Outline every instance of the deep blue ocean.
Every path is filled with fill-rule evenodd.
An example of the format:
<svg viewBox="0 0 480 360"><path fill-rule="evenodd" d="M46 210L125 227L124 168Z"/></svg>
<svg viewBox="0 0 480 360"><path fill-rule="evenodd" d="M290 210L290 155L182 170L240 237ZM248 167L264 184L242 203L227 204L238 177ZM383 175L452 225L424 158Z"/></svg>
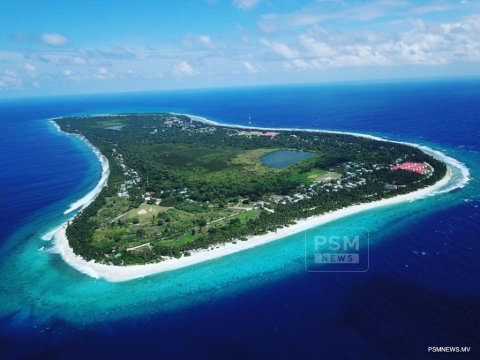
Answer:
<svg viewBox="0 0 480 360"><path fill-rule="evenodd" d="M422 358L440 355L427 353L427 346L472 346L471 354L461 354L462 358L480 358L480 122L480 80L452 80L423 82L267 87L38 98L0 101L0 359L32 358L108 358L309 359ZM91 278L72 269L53 250L53 241L44 241L44 235L66 220L65 209L95 187L100 175L100 165L91 150L77 138L59 134L46 119L53 117L79 114L168 111L198 115L224 123L247 125L250 115L253 126L311 128L359 132L423 144L442 151L467 165L471 179L464 187L425 199L361 213L336 222L336 226L365 226L371 231L370 271L359 273L311 273L305 272L301 238L293 236L260 247L188 268L123 283L113 283Z"/></svg>

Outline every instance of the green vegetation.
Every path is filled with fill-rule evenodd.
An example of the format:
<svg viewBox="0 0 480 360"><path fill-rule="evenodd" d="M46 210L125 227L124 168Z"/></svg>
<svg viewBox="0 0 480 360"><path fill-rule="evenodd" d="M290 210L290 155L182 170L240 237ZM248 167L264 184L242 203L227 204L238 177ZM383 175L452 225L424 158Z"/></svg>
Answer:
<svg viewBox="0 0 480 360"><path fill-rule="evenodd" d="M225 242L242 240L252 235L265 233L290 224L297 220L358 203L372 201L409 192L434 183L445 175L446 166L418 149L409 146L340 134L331 134L295 131L280 131L274 136L262 136L261 132L209 125L191 121L185 116L166 114L137 114L129 115L63 118L56 121L64 131L83 135L108 158L111 171L107 186L92 204L81 212L67 228L67 236L75 252L88 260L124 265L161 261L165 257L180 257L194 250ZM310 151L314 156L285 168L272 168L261 164L261 156L282 149ZM404 161L427 162L434 171L421 175L401 170L391 171L390 166Z"/></svg>

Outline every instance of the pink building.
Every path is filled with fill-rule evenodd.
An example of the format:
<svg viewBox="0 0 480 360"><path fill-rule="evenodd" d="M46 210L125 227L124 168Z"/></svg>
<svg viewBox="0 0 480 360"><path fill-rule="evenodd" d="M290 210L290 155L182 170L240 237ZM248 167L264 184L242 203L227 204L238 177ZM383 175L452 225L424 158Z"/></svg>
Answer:
<svg viewBox="0 0 480 360"><path fill-rule="evenodd" d="M421 174L424 174L428 172L428 167L426 163L425 163L403 162L405 163L398 164L392 167L391 168L392 171L398 170L402 170L409 171Z"/></svg>
<svg viewBox="0 0 480 360"><path fill-rule="evenodd" d="M272 137L272 138L280 134L277 132L264 132L266 133L262 133L261 136Z"/></svg>

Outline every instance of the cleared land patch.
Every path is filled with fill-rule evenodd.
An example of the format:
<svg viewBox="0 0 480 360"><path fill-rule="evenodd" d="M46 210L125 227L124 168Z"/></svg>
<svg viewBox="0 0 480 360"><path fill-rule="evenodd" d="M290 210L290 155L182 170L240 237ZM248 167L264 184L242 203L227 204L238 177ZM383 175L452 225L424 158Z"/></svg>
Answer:
<svg viewBox="0 0 480 360"><path fill-rule="evenodd" d="M339 179L341 176L341 174L333 172L317 169L313 169L307 173L307 176L308 180L316 182L325 182L330 180Z"/></svg>

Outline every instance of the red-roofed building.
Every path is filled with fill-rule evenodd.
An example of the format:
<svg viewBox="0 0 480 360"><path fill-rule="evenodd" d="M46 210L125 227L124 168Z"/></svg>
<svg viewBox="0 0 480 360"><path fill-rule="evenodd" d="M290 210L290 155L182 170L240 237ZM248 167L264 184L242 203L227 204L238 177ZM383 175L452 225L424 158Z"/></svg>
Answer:
<svg viewBox="0 0 480 360"><path fill-rule="evenodd" d="M264 132L266 133L262 133L261 136L272 137L272 138L280 134L277 132Z"/></svg>
<svg viewBox="0 0 480 360"><path fill-rule="evenodd" d="M392 167L391 168L392 171L398 170L402 170L414 172L420 174L424 174L428 172L429 171L427 163L404 162L396 165Z"/></svg>

